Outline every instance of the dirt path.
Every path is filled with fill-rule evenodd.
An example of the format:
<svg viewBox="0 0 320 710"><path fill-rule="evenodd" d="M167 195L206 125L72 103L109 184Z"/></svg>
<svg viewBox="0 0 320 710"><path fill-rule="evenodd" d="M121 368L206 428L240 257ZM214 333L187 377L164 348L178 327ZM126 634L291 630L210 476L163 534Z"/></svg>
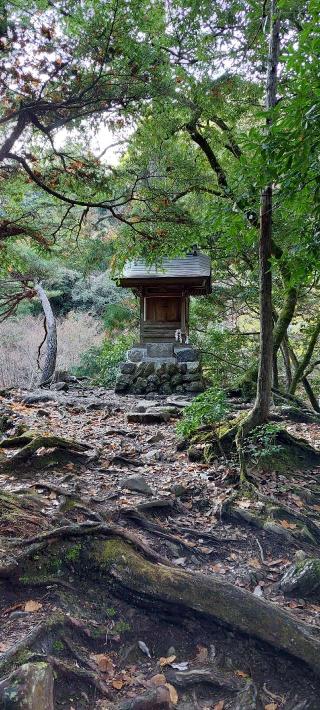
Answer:
<svg viewBox="0 0 320 710"><path fill-rule="evenodd" d="M257 504L244 499L242 503L244 516L236 520L224 513L224 503L230 494L234 472L230 464L217 462L213 465L189 462L186 451L177 451L176 418L160 424L128 423L127 412L143 408L142 398L128 396L120 397L102 389L74 388L65 393L49 393L50 401L29 401L25 392L15 392L1 399L11 424L6 436L18 433L21 425L40 434L53 434L92 446L84 460L42 461L43 449L23 465L8 467L8 460L18 449L1 449L1 492L18 495L21 510L8 500L0 512L1 552L6 565L16 539L30 539L52 528L111 520L132 534L137 543L176 568L223 579L291 612L298 621L306 621L319 639L320 598L283 595L277 584L290 564L304 555L318 557L317 547L305 544L293 536L294 524L284 517L277 532L262 530L244 520ZM79 583L77 540L72 547L63 548L55 569L42 570L47 578L37 579L28 568L15 584L3 575L1 607L2 613L0 648L3 661L19 642L24 649L19 662L50 659L60 681L55 683L55 708L138 708L176 707L187 710L192 708L290 710L317 710L320 706L320 682L306 665L264 644L199 616L150 605L144 597L138 601L83 574ZM317 502L318 469L306 476L300 471L293 477L273 472L259 473L260 487L299 514L303 508L318 527L320 506ZM25 638L39 628L38 637L26 645ZM311 425L312 440L320 440L318 427ZM55 619L54 631L48 632L47 619ZM308 492L303 500L297 489ZM67 562L69 573L61 572ZM160 698L163 686L168 694ZM130 489L141 486L141 493Z"/></svg>

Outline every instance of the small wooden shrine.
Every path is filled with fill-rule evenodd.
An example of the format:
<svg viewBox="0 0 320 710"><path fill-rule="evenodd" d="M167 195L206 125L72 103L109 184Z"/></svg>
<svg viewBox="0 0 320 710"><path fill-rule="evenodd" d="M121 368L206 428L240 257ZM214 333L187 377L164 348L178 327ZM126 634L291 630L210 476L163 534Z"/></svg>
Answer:
<svg viewBox="0 0 320 710"><path fill-rule="evenodd" d="M190 296L197 296L211 293L211 270L209 257L200 253L195 249L193 253L181 258L163 258L160 264L152 267L142 260L127 263L120 281L120 285L127 288L131 288L140 299L140 344L153 343L188 343L189 337L189 306Z"/></svg>

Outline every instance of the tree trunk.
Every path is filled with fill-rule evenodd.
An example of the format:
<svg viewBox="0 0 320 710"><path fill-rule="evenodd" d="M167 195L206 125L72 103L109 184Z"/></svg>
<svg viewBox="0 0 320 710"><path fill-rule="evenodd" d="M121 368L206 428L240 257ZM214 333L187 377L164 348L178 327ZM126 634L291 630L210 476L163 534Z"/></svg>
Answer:
<svg viewBox="0 0 320 710"><path fill-rule="evenodd" d="M261 197L259 253L260 281L260 351L256 398L254 406L248 422L249 426L244 425L244 431L267 421L270 410L272 383L273 349L273 324L271 260L272 248L272 184L270 183L263 189ZM279 49L279 19L276 14L276 0L271 0L270 9L270 33L267 80L266 85L266 108L268 112L274 107L276 102L277 72ZM271 128L271 118L268 114L267 121L267 131ZM269 153L269 162L271 157Z"/></svg>
<svg viewBox="0 0 320 710"><path fill-rule="evenodd" d="M302 379L307 367L310 363L320 332L320 317L316 323L316 324L313 332L305 352L300 362L301 363L297 362L296 367L292 381L290 389L290 394L294 394L296 390L298 384Z"/></svg>
<svg viewBox="0 0 320 710"><path fill-rule="evenodd" d="M311 405L315 412L320 413L320 407L317 398L315 394L306 375L304 375L301 380L303 386L311 404ZM288 345L288 349L291 360L293 364L296 369L298 368L299 364L298 360L291 346Z"/></svg>
<svg viewBox="0 0 320 710"><path fill-rule="evenodd" d="M45 322L47 334L46 341L47 339L47 348L44 366L41 374L40 384L44 384L45 382L50 381L53 376L55 370L57 353L57 336L56 321L48 298L40 282L35 282L35 289L41 302L45 317Z"/></svg>

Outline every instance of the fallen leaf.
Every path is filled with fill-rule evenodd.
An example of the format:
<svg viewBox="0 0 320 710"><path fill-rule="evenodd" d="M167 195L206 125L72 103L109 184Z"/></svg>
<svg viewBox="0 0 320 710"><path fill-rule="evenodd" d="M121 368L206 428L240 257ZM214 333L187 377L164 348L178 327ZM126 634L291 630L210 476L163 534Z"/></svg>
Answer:
<svg viewBox="0 0 320 710"><path fill-rule="evenodd" d="M236 670L235 672L235 676L236 675L241 678L247 678L249 677L248 673L245 672L240 670Z"/></svg>
<svg viewBox="0 0 320 710"><path fill-rule="evenodd" d="M286 520L281 520L280 523L280 525L286 529L296 529L297 527L298 526L294 523L291 523Z"/></svg>
<svg viewBox="0 0 320 710"><path fill-rule="evenodd" d="M253 558L248 560L249 565L256 569L260 569L261 568L261 564L259 560L257 558Z"/></svg>
<svg viewBox="0 0 320 710"><path fill-rule="evenodd" d="M216 703L213 709L214 710L223 710L224 708L224 700L219 701L217 704Z"/></svg>
<svg viewBox="0 0 320 710"><path fill-rule="evenodd" d="M250 508L251 504L251 501L247 499L243 499L236 502L238 507L246 509L246 508Z"/></svg>
<svg viewBox="0 0 320 710"><path fill-rule="evenodd" d="M92 658L98 667L101 672L106 673L110 675L112 675L114 671L114 664L111 658L108 654L92 654L90 657Z"/></svg>
<svg viewBox="0 0 320 710"><path fill-rule="evenodd" d="M264 706L264 710L277 710L278 708L278 704L273 702L271 702Z"/></svg>
<svg viewBox="0 0 320 710"><path fill-rule="evenodd" d="M24 611L29 612L34 612L39 610L43 607L42 603L33 600L29 600L29 601L25 603L24 610Z"/></svg>
<svg viewBox="0 0 320 710"><path fill-rule="evenodd" d="M116 689L118 690L122 689L123 685L124 685L124 681L120 679L115 679L112 682L112 686Z"/></svg>
<svg viewBox="0 0 320 710"><path fill-rule="evenodd" d="M162 667L169 665L176 659L176 655L172 655L168 657L161 657L159 660L159 665Z"/></svg>
<svg viewBox="0 0 320 710"><path fill-rule="evenodd" d="M166 683L165 686L166 687L168 688L170 696L170 700L173 705L177 705L178 701L178 694L174 686L169 683Z"/></svg>
<svg viewBox="0 0 320 710"><path fill-rule="evenodd" d="M0 642L0 651L1 653L6 651L9 647L8 645L2 642Z"/></svg>
<svg viewBox="0 0 320 710"><path fill-rule="evenodd" d="M166 683L166 679L164 675L165 674L156 674L150 679L150 683L154 686L165 685Z"/></svg>

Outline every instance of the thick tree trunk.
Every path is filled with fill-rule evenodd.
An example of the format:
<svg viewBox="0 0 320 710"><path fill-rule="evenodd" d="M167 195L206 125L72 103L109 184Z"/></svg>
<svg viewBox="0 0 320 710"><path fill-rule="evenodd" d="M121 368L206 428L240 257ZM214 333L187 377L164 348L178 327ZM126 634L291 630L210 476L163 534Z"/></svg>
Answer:
<svg viewBox="0 0 320 710"><path fill-rule="evenodd" d="M47 348L44 366L42 372L40 384L50 381L53 376L55 370L57 353L57 336L56 321L48 298L40 282L35 282L35 289L41 302L45 317L47 336Z"/></svg>

